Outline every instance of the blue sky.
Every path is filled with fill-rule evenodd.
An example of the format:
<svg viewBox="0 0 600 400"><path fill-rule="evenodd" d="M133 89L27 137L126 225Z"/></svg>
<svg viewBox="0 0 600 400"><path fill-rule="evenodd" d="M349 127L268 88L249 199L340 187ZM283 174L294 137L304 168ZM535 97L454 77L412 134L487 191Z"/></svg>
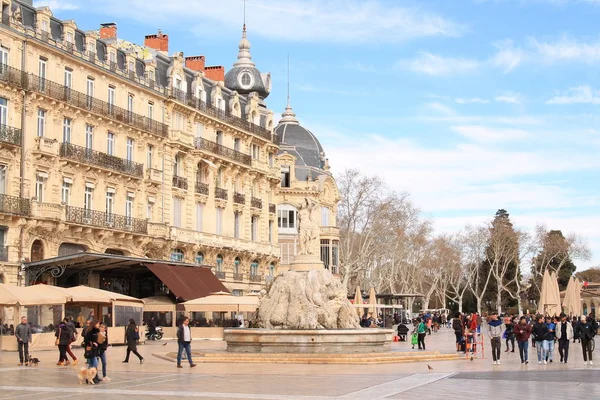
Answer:
<svg viewBox="0 0 600 400"><path fill-rule="evenodd" d="M579 269L600 264L600 223L598 173L600 166L600 120L597 114L600 103L600 33L596 27L600 16L600 0L247 0L247 24L253 59L261 70L272 74L273 90L266 102L278 115L285 108L287 53L291 58L291 103L301 122L320 138L335 172L354 166L366 173L381 175L394 190L407 191L440 233L456 231L466 224L489 220L498 208L508 209L516 226L532 229L537 223L585 236L594 254L590 262L577 262ZM40 0L35 5L50 5L57 18L74 19L82 30L97 29L102 22L117 22L118 37L142 44L144 36L160 29L170 37L169 52L183 51L186 56L206 55L207 65L233 66L243 20L242 0L171 0L167 2L149 2L141 0Z"/></svg>

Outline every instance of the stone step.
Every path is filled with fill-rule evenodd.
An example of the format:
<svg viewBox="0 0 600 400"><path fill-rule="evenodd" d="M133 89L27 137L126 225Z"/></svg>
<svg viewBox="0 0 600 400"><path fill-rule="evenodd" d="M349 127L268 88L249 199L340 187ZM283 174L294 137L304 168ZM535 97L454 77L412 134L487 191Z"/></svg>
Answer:
<svg viewBox="0 0 600 400"><path fill-rule="evenodd" d="M383 357L405 357L436 356L442 354L438 351L401 352L395 352L378 353L344 353L340 354L318 353L304 353L300 354L288 353L262 353L259 355L263 358L272 358L274 359L290 357L299 358L328 358L332 357L339 358L355 359L357 358L361 359L367 356L372 358ZM210 358L217 357L229 357L233 355L237 358L253 358L257 356L257 353L231 353L223 352L207 353L193 352L192 354L195 356Z"/></svg>

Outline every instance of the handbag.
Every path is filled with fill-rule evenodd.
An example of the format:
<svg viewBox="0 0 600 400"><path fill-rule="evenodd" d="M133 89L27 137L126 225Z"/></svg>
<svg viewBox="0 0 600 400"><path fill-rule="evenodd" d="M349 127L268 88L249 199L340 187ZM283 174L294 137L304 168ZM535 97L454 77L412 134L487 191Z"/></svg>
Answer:
<svg viewBox="0 0 600 400"><path fill-rule="evenodd" d="M55 346L58 346L60 341L61 332L61 328L59 328L55 342Z"/></svg>
<svg viewBox="0 0 600 400"><path fill-rule="evenodd" d="M138 340L140 340L140 336L138 330L136 329L133 334L133 339L137 341Z"/></svg>

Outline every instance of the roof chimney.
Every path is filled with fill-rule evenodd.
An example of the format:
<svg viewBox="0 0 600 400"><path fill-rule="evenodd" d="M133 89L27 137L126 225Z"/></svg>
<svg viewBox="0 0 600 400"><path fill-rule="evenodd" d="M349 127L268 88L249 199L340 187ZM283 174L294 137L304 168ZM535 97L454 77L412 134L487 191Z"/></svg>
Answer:
<svg viewBox="0 0 600 400"><path fill-rule="evenodd" d="M146 35L145 38L144 45L151 48L159 51L168 52L168 41L169 43L168 35L163 34L159 28L157 35Z"/></svg>
<svg viewBox="0 0 600 400"><path fill-rule="evenodd" d="M205 76L209 79L213 80L214 81L224 81L225 71L224 66L208 66L206 67L205 68Z"/></svg>
<svg viewBox="0 0 600 400"><path fill-rule="evenodd" d="M103 39L116 39L117 37L117 27L116 23L105 23L101 24L100 33L100 38Z"/></svg>
<svg viewBox="0 0 600 400"><path fill-rule="evenodd" d="M185 57L185 66L191 70L203 72L205 69L205 56L193 56L189 57Z"/></svg>

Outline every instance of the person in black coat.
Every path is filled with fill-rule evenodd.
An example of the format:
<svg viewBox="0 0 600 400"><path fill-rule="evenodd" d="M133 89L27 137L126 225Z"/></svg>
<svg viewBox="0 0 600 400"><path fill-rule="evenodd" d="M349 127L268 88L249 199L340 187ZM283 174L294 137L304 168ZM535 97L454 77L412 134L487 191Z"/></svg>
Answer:
<svg viewBox="0 0 600 400"><path fill-rule="evenodd" d="M68 364L67 353L67 348L70 343L71 337L71 329L67 326L66 319L60 323L56 329L55 334L56 338L56 343L58 347L59 353L59 360L57 364L61 366Z"/></svg>
<svg viewBox="0 0 600 400"><path fill-rule="evenodd" d="M141 365L144 362L144 358L137 352L137 343L140 338L139 334L139 330L134 319L130 319L129 324L126 328L125 335L125 340L127 344L127 350L126 357L123 363L128 363L130 354L132 351L139 359Z"/></svg>
<svg viewBox="0 0 600 400"><path fill-rule="evenodd" d="M87 360L88 368L98 368L98 346L99 348L98 338L99 330L98 325L98 321L94 320L91 320L87 331L84 338L84 345L85 351L84 356ZM99 383L100 381L97 375L93 378L95 383Z"/></svg>
<svg viewBox="0 0 600 400"><path fill-rule="evenodd" d="M589 364L593 365L592 357L591 342L596 333L596 329L594 320L588 320L586 316L581 316L581 320L577 327L578 334L581 341L582 347L584 362L587 366L588 362L589 357Z"/></svg>

